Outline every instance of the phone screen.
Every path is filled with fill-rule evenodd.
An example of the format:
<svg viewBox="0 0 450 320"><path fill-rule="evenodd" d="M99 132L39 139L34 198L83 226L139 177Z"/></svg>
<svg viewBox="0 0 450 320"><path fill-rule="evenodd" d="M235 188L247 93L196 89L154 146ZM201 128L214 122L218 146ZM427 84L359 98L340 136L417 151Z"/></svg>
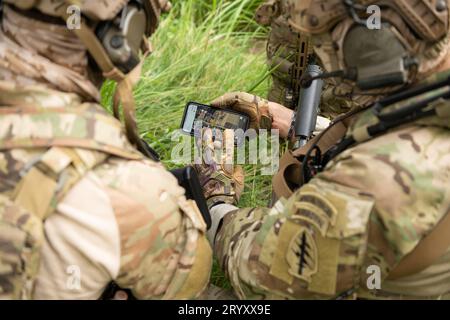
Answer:
<svg viewBox="0 0 450 320"><path fill-rule="evenodd" d="M182 128L183 132L194 135L195 131L203 128L222 129L220 130L230 129L234 130L241 129L245 132L249 126L249 118L247 115L228 110L216 108L192 102L190 102L186 107L185 114L183 119Z"/></svg>

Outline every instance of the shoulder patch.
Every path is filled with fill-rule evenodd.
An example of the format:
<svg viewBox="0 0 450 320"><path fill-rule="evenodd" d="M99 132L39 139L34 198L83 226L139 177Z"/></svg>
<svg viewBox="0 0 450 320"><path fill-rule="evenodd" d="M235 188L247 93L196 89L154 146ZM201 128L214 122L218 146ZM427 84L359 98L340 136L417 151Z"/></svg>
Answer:
<svg viewBox="0 0 450 320"><path fill-rule="evenodd" d="M298 201L296 201L294 205L295 209L295 213L289 218L294 221L301 222L303 221L316 227L324 237L330 225L334 226L337 219L337 210L335 206L317 191L310 191L302 191L299 196Z"/></svg>
<svg viewBox="0 0 450 320"><path fill-rule="evenodd" d="M311 276L318 272L317 251L317 247L313 236L309 230L305 227L301 227L297 234L292 239L286 254L286 259L289 267L288 271L292 276L310 283L312 279Z"/></svg>

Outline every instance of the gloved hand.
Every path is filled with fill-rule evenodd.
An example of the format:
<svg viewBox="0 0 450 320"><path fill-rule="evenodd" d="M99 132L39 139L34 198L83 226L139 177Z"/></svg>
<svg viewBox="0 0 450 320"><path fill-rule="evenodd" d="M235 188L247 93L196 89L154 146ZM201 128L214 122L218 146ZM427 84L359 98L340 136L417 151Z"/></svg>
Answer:
<svg viewBox="0 0 450 320"><path fill-rule="evenodd" d="M228 108L238 112L247 114L250 118L250 127L254 129L265 129L270 130L272 127L272 117L269 111L269 103L268 101L257 96L242 92L231 92L233 93L228 93L214 100L211 105L218 108Z"/></svg>
<svg viewBox="0 0 450 320"><path fill-rule="evenodd" d="M207 128L202 131L202 137L196 137L196 144L203 161L201 165L194 165L199 177L200 182L209 208L212 208L214 205L222 203L233 205L238 203L244 187L244 180L245 176L242 167L233 165L234 139L234 134L233 130L226 130L221 134L216 134L214 142L213 137L212 129ZM223 152L224 146L227 146L226 152Z"/></svg>

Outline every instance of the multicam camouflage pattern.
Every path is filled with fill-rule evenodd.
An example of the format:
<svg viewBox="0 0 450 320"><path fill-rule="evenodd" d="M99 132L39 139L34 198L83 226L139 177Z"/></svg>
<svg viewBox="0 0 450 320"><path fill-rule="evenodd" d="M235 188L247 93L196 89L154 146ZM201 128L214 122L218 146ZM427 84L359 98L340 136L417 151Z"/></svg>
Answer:
<svg viewBox="0 0 450 320"><path fill-rule="evenodd" d="M76 154L77 161L90 162L94 169L82 171L80 164L74 163L58 175L53 172L50 177L76 177L68 181L59 179L59 190L49 203L54 211L57 205L77 182L90 172L96 175L110 197L121 236L121 260L120 273L116 281L121 287L130 289L136 297L144 299L153 298L196 298L208 284L211 261L211 250L204 234L206 227L195 203L185 200L184 190L177 185L176 179L159 164L144 160L124 139L118 139L124 134L116 120L99 111L100 107L92 104L82 104L77 108L68 107L64 109L38 107L28 116L26 107L21 117L10 107L0 107L0 122L5 129L0 141L0 194L2 199L11 199L16 192L18 183L39 159L43 159L53 145L64 146L66 150ZM4 230L0 248L0 292L3 297L17 298L30 296L34 276L39 264L39 243L43 241L41 221L36 214L22 213L23 207L10 207L10 200L0 210L2 217L10 219L16 210L24 216L17 217L18 224L10 226L7 220L1 220L0 227ZM25 241L22 235L32 231L36 234L35 246L31 237L29 247L18 241ZM15 260L13 254L32 255L29 259ZM46 190L47 184L43 178L34 185ZM34 229L29 229L27 221L33 222ZM22 102L33 95L24 94ZM152 185L150 181L159 181L158 185ZM15 95L15 101L19 101L19 95ZM49 91L49 100L54 92ZM89 193L84 200L89 202ZM15 265L21 260L24 265ZM41 137L44 132L49 136ZM40 98L45 100L42 92ZM40 130L32 130L38 126ZM25 268L20 274L20 268Z"/></svg>
<svg viewBox="0 0 450 320"><path fill-rule="evenodd" d="M0 35L0 294L0 298L75 299L98 298L108 282L114 281L124 288L129 288L137 298L191 299L197 297L207 286L211 265L211 249L205 236L206 226L194 202L186 199L175 178L160 164L145 160L128 141L119 122L110 116L98 105L92 102L100 99L96 79L88 70L88 62L86 50L77 38L63 27L26 18L6 5ZM81 242L93 245L81 246L79 239L66 238L77 228L86 224L82 217L73 216L65 222L64 231L49 228L75 190L80 195L70 207L77 212L97 208L106 200L112 221L96 221L102 226L114 226L109 232L116 234L117 250L92 252L86 253L106 238L102 228L90 237L83 237ZM90 275L101 275L90 280L94 286L90 292L73 292L66 285L66 257L84 271L82 287L86 289ZM116 276L107 272L96 257L107 257L118 263ZM81 231L88 233L98 227L92 224ZM51 239L60 239L64 240L53 244ZM52 256L47 251L57 251ZM76 254L67 256L69 250Z"/></svg>
<svg viewBox="0 0 450 320"><path fill-rule="evenodd" d="M0 296L0 300L11 299L28 299L32 297L33 282L37 274L37 267L39 266L40 250L43 238L43 230L41 220L10 201L7 197L0 195Z"/></svg>
<svg viewBox="0 0 450 320"><path fill-rule="evenodd" d="M29 86L34 85L79 95L85 101L100 101L100 93L97 86L99 75L88 71L88 57L87 50L79 39L66 26L46 23L25 17L17 12L11 7L4 5L0 33L0 81L5 81L4 86L14 87L20 90L20 86Z"/></svg>
<svg viewBox="0 0 450 320"><path fill-rule="evenodd" d="M35 7L42 12L48 15L59 17L62 15L61 12L66 4L73 3L79 6L83 14L92 19L97 20L110 20L114 18L126 4L130 0L115 0L97 1L75 0L76 1L68 0L49 0L31 1L21 0L6 0L3 2L12 4L23 10L28 10Z"/></svg>
<svg viewBox="0 0 450 320"><path fill-rule="evenodd" d="M223 288L210 284L203 294L197 299L202 300L213 300L211 301L220 300L238 300L236 296L234 294L232 289L227 289Z"/></svg>
<svg viewBox="0 0 450 320"><path fill-rule="evenodd" d="M61 10L63 10L65 4L76 4L84 15L95 21L101 21L110 20L117 16L123 8L130 0L105 0L101 1L79 0L42 0L38 1L20 0L4 0L3 2L12 4L24 10L28 10L33 6L45 14L58 17L62 16ZM159 16L161 12L168 12L171 8L171 3L167 0L147 0L145 4L149 3L153 9L157 11L156 14Z"/></svg>
<svg viewBox="0 0 450 320"><path fill-rule="evenodd" d="M222 226L215 239L215 252L230 280L237 296L242 299L328 299L332 298L407 299L450 298L450 250L426 269L413 275L394 280L388 278L390 273L440 221L450 210L450 130L448 111L450 104L440 111L448 118L432 117L406 125L380 137L359 145L345 152L331 162L326 170L288 199L282 199L272 208L251 208L234 211L225 216ZM330 97L331 117L353 107L345 97L341 100L349 107L342 109L338 107L335 88L325 90L325 97ZM381 289L369 289L370 266L380 269ZM376 120L372 112L368 111L361 115L351 130L356 130ZM366 97L362 104L370 103L375 97Z"/></svg>
<svg viewBox="0 0 450 320"><path fill-rule="evenodd" d="M0 149L4 150L18 148L62 146L69 147L78 147L100 151L131 159L139 159L143 156L137 152L126 139L119 121L110 116L98 105L91 103L84 103L75 108L64 107L44 108L38 106L32 107L4 107L0 109L0 117L2 124L0 131ZM25 91L23 97L27 96ZM3 94L5 91L0 90Z"/></svg>
<svg viewBox="0 0 450 320"><path fill-rule="evenodd" d="M302 52L305 52L301 47L309 41L305 35L294 30L289 24L289 17L290 13L285 0L269 0L260 7L256 15L256 20L263 25L270 25L271 28L267 44L267 58L269 70L273 70L272 75L272 85L268 94L268 100L279 103L288 108L295 109L298 101L300 80L305 68L307 62ZM335 91L335 84L329 81L325 87L322 97L320 115L327 118L331 119L357 108L359 104L351 101L345 96L339 97ZM312 53L312 48L306 48L306 52ZM305 59L301 65L299 65L299 59Z"/></svg>
<svg viewBox="0 0 450 320"><path fill-rule="evenodd" d="M159 164L149 161L131 162L115 158L95 168L94 172L105 186L116 216L121 238L121 261L120 272L117 279L113 279L120 287L130 289L137 299L194 299L205 289L208 283L212 259L211 249L204 235L206 226L194 201L184 199L184 189L178 186L176 179ZM158 181L157 185L149 187L149 181Z"/></svg>
<svg viewBox="0 0 450 320"><path fill-rule="evenodd" d="M344 206L357 197L357 192L352 189L319 182L312 184L293 195L289 200L282 199L271 209L245 209L225 217L222 228L216 240L216 250L222 265L227 272L238 297L249 299L308 299L333 298L357 285L359 267L364 253L366 224L373 206L373 200L368 197L360 199L355 204L358 220L353 223L352 229L347 228L351 219L343 212L338 211L339 206Z"/></svg>
<svg viewBox="0 0 450 320"><path fill-rule="evenodd" d="M418 244L450 210L450 191L449 187L450 159L450 103L441 101L440 106L446 116L425 118L410 125L406 125L378 138L371 140L343 153L331 163L321 178L331 181L340 181L366 193L369 192L376 197L375 211L371 218L368 250L363 269L371 265L377 265L381 267L383 279L388 275L390 270ZM449 297L449 266L448 253L427 269L417 274L396 281L388 280L383 283L381 291L369 291L366 286L361 286L360 295L366 297L392 297L396 298L417 297ZM350 130L349 134L375 121L372 113L368 111L358 118ZM363 178L365 172L378 172ZM390 181L389 188L386 188L386 181ZM377 238L380 231L383 238ZM345 173L338 172L347 168ZM361 172L353 168L362 168Z"/></svg>
<svg viewBox="0 0 450 320"><path fill-rule="evenodd" d="M436 2L432 3L422 0L409 3L402 1L359 1L363 6L378 5L382 8L381 16L394 28L399 41L405 45L410 55L420 61L417 72L410 72L408 82L413 83L424 80L439 68L448 56L450 51L449 12L448 8L450 3L448 0L440 1L443 9L439 10ZM327 2L314 1L285 0L290 26L297 31L312 35L312 43L315 53L320 59L322 65L327 72L346 69L346 64L343 52L343 42L348 33L356 23L349 14L345 4L339 0L331 0ZM364 103L364 92L354 92L355 82L345 80L340 83L340 91L354 95L355 100L360 104ZM409 19L411 14L417 15L417 19ZM370 93L375 94L381 93L377 90Z"/></svg>
<svg viewBox="0 0 450 320"><path fill-rule="evenodd" d="M211 261L211 250L204 235L206 227L194 202L185 200L184 190L178 186L175 178L160 165L149 161L130 161L114 157L110 157L83 175L95 175L98 186L96 192L105 192L109 198L120 235L120 271L117 277L109 279L116 281L121 287L130 289L135 297L142 299L158 298L171 299L191 299L197 297L208 284ZM43 229L37 229L42 223L36 214L28 214L25 218L18 218L18 225L8 225L6 220L0 224L4 230L0 250L0 270L5 270L1 275L0 288L5 292L4 297L19 298L63 298L76 297L63 286L59 292L51 292L39 285L33 295L30 294L39 264L39 247L30 241L29 247L20 246L20 237L14 238L9 236L18 234L21 229L28 231L27 219L37 225L34 230L37 244L43 241ZM21 177L21 173L37 158L42 157L42 153L48 152L46 148L34 148L32 149L15 149L0 153L2 172L1 196L9 200ZM16 253L26 255L28 250L34 253L33 259L22 259L23 265L15 266L16 261L9 257L13 245L25 251ZM56 205L65 202L59 193L53 201L53 214L57 215ZM85 271L89 270L90 265L87 261L72 261ZM96 205L90 194L91 190L82 197L84 202ZM70 149L81 153L89 158L95 154L85 149ZM27 279L27 295L17 295L25 283L20 281ZM19 267L29 269L34 274L20 273ZM37 181L41 189L46 183L44 179ZM71 182L73 187L83 177L78 177L77 181ZM18 273L5 272L14 268ZM159 181L158 185L151 185L151 181ZM71 191L64 187L65 195ZM6 295L10 290L14 290L14 294ZM4 212L16 212L9 209ZM70 172L68 167L64 172Z"/></svg>
<svg viewBox="0 0 450 320"><path fill-rule="evenodd" d="M389 274L439 222L450 210L450 104L442 101L442 117L431 117L401 127L346 151L333 160L324 171L288 199L282 199L272 208L241 209L226 216L215 242L215 249L223 268L227 273L239 298L262 299L321 299L338 298L405 299L450 298L450 250L426 269L413 275L394 280L388 279ZM381 289L377 290L368 286L371 266L379 268L381 275ZM352 127L352 132L376 120L370 110L360 116Z"/></svg>

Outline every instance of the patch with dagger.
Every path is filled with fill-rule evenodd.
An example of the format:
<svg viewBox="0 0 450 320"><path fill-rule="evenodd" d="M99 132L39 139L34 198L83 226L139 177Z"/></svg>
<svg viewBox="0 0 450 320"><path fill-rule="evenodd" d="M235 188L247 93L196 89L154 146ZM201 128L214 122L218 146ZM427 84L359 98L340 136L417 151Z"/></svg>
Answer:
<svg viewBox="0 0 450 320"><path fill-rule="evenodd" d="M292 238L286 257L289 267L288 272L293 276L309 283L311 282L311 276L317 273L318 267L317 259L318 255L317 251L317 247L312 234L305 226Z"/></svg>

